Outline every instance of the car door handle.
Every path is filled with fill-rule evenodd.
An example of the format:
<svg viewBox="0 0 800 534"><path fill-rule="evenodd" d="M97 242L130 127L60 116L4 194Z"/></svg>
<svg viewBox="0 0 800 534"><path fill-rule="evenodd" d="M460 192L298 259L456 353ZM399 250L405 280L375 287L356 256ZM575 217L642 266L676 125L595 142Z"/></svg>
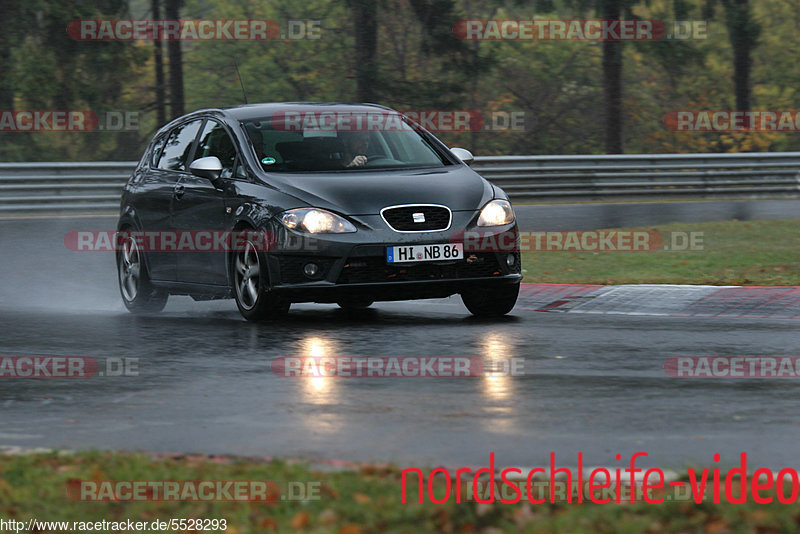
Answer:
<svg viewBox="0 0 800 534"><path fill-rule="evenodd" d="M180 199L185 193L185 186L181 184L175 186L174 191L174 196L176 199Z"/></svg>

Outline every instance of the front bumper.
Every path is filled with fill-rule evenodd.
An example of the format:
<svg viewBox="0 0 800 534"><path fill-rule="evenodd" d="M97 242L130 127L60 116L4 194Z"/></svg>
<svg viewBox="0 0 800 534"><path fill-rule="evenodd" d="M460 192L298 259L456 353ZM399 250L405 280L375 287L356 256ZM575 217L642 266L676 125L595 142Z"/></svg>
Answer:
<svg viewBox="0 0 800 534"><path fill-rule="evenodd" d="M374 236L367 232L313 239L313 247L298 247L289 244L301 242L309 244L308 238L293 234L267 255L272 289L293 302L313 302L328 303L351 299L379 301L404 300L445 297L475 288L519 283L522 279L519 249L516 238L516 224L491 230L497 234L513 234L512 246L502 250L477 248L464 241L464 231L428 232L416 235L403 234ZM386 262L386 247L401 244L429 244L465 242L464 259L395 264ZM308 277L303 268L311 262L318 267L318 274ZM371 237L380 237L381 242L363 243ZM513 256L511 266L507 260L509 256Z"/></svg>
<svg viewBox="0 0 800 534"><path fill-rule="evenodd" d="M457 280L440 280L340 285L327 282L278 286L273 289L292 302L333 303L346 300L392 301L443 298L475 288L487 288L520 283L522 274L512 274L492 278L473 278Z"/></svg>

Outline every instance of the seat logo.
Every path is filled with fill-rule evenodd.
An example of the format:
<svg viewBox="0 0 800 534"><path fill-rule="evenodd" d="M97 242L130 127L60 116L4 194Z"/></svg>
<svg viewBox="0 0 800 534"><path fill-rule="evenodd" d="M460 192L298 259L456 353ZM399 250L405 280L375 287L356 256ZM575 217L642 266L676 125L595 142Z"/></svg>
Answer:
<svg viewBox="0 0 800 534"><path fill-rule="evenodd" d="M413 222L418 223L424 223L425 221L425 217L424 213L413 213L412 218L413 216Z"/></svg>

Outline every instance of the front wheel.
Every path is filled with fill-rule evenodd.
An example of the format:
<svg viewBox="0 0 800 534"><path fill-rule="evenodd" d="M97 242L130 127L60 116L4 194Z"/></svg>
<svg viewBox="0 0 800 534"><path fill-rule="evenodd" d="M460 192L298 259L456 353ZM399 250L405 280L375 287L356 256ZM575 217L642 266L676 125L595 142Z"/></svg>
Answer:
<svg viewBox="0 0 800 534"><path fill-rule="evenodd" d="M471 289L461 293L461 297L464 304L470 313L479 317L498 317L508 314L514 307L517 300L520 287L520 283L515 283L498 287Z"/></svg>
<svg viewBox="0 0 800 534"><path fill-rule="evenodd" d="M277 318L286 314L290 307L290 302L277 296L270 289L265 257L249 239L240 251L237 251L233 259L232 269L235 301L242 316L246 319L252 321L258 321Z"/></svg>
<svg viewBox="0 0 800 534"><path fill-rule="evenodd" d="M123 242L121 248L117 253L118 281L123 302L126 308L133 313L156 313L162 311L168 299L168 293L153 286L150 282L143 259L135 239L128 236Z"/></svg>

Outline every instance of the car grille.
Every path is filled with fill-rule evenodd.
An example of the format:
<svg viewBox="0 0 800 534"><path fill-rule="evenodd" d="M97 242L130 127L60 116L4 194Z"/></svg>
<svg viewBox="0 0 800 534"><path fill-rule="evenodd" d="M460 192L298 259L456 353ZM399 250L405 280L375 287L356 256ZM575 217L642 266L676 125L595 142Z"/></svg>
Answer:
<svg viewBox="0 0 800 534"><path fill-rule="evenodd" d="M502 272L497 260L495 253L476 253L468 255L466 259L454 263L440 264L429 262L410 265L397 265L387 264L385 257L351 257L344 266L337 281L338 284L372 283L458 279L466 278L502 276Z"/></svg>
<svg viewBox="0 0 800 534"><path fill-rule="evenodd" d="M445 230L450 226L451 218L451 212L449 208L443 206L429 205L410 205L385 208L381 214L386 223L394 230L404 232ZM424 222L414 222L414 214L421 214L424 216Z"/></svg>

